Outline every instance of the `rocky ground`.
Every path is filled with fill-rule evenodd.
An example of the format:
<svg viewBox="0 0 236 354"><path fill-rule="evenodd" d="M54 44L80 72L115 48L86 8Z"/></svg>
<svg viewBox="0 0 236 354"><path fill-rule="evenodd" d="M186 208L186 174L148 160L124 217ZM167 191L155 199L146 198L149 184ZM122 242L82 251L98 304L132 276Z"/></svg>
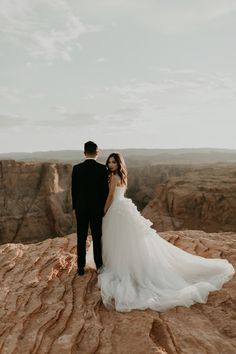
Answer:
<svg viewBox="0 0 236 354"><path fill-rule="evenodd" d="M236 353L236 276L219 291L210 293L207 304L197 304L188 308L180 307L161 313L150 310L141 311L137 310L126 313L119 313L115 311L106 309L101 302L100 292L96 285L97 277L95 271L88 269L83 277L78 276L76 272L76 238L74 233L65 237L55 238L32 244L8 243L0 246L0 280L1 284L0 301L0 354L39 354L54 353L109 354L113 353L126 354L152 353L165 354L231 354ZM172 231L160 234L168 241L192 253L207 257L220 257L228 259L236 268L236 233L214 233L208 234L202 231Z"/></svg>

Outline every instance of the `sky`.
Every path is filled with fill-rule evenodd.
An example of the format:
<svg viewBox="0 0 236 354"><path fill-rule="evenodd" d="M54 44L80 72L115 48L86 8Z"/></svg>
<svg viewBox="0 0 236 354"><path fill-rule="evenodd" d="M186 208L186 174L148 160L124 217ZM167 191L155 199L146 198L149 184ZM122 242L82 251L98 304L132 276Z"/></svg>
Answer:
<svg viewBox="0 0 236 354"><path fill-rule="evenodd" d="M176 1L158 0L0 0L0 152L26 152L56 150L82 150L85 141L93 140L103 149L122 148L171 148L208 147L236 149L236 0L180 0Z"/></svg>

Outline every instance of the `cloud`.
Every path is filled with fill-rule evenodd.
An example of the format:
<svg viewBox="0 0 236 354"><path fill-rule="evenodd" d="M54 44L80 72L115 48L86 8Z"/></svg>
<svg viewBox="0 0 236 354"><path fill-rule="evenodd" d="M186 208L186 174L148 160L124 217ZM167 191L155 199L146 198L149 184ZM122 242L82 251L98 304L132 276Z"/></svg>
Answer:
<svg viewBox="0 0 236 354"><path fill-rule="evenodd" d="M102 63L107 62L107 59L103 57L100 57L96 59L97 64L98 63Z"/></svg>
<svg viewBox="0 0 236 354"><path fill-rule="evenodd" d="M236 10L236 4L235 0L200 0L196 1L186 0L171 1L165 0L151 0L147 1L133 0L100 0L97 8L96 15L97 18L102 17L103 19L107 18L117 24L122 23L124 19L130 19L131 22L135 17L135 21L164 34L172 34L181 31L199 24L211 21L226 15L230 14ZM94 3L94 0L87 0L86 2L82 0L78 0L81 8L83 8L87 15L93 17L95 13L91 12L91 7Z"/></svg>
<svg viewBox="0 0 236 354"><path fill-rule="evenodd" d="M62 106L53 106L52 109L57 115L56 119L44 120L38 120L33 123L36 125L42 126L63 127L78 127L83 128L88 126L95 125L97 124L97 120L95 115L91 113L85 112L74 112L68 111L66 107Z"/></svg>
<svg viewBox="0 0 236 354"><path fill-rule="evenodd" d="M0 127L3 128L9 128L18 126L27 122L27 120L23 118L16 114L6 113L0 113Z"/></svg>
<svg viewBox="0 0 236 354"><path fill-rule="evenodd" d="M9 2L8 0L2 0L0 10L0 21L1 25L0 32L5 41L10 42L16 46L22 47L33 57L40 57L50 63L56 60L70 61L74 49L80 47L80 36L86 33L95 32L100 30L98 26L86 25L82 22L75 8L67 0L41 0L40 2L36 0L13 0Z"/></svg>
<svg viewBox="0 0 236 354"><path fill-rule="evenodd" d="M6 127L20 125L44 127L61 128L95 129L99 128L106 132L131 130L133 135L143 131L154 131L157 123L165 125L169 122L190 122L194 125L197 121L217 123L223 120L231 124L236 114L236 83L230 78L220 73L212 74L186 68L176 70L171 68L157 68L155 78L150 81L140 81L136 79L127 80L123 85L106 86L100 90L95 89L90 91L90 95L83 98L76 109L72 109L62 105L54 106L46 112L44 119L24 120L19 115L7 114L1 114L1 125Z"/></svg>
<svg viewBox="0 0 236 354"><path fill-rule="evenodd" d="M12 104L20 102L21 100L20 94L18 89L14 89L7 87L0 87L0 100L2 100L6 102L8 102Z"/></svg>
<svg viewBox="0 0 236 354"><path fill-rule="evenodd" d="M24 103L22 102L27 101L30 99L36 100L40 99L45 98L45 93L39 92L34 92L31 90L25 90L23 91L16 88L13 88L0 86L0 102L6 103L9 105L20 103Z"/></svg>
<svg viewBox="0 0 236 354"><path fill-rule="evenodd" d="M116 128L120 127L121 129L126 126L130 126L134 123L137 110L133 108L124 108L115 110L108 113L103 113L99 112L95 114L96 113L84 112L72 112L68 111L66 107L62 106L55 106L51 108L58 114L57 119L43 120L38 120L31 124L40 126L63 127L71 127L86 128L92 126L99 128L104 129L112 127Z"/></svg>
<svg viewBox="0 0 236 354"><path fill-rule="evenodd" d="M82 23L78 17L70 15L67 20L64 29L60 30L51 29L48 31L39 31L35 32L32 36L32 40L33 44L31 51L31 56L43 56L48 62L53 61L59 58L63 59L65 61L71 61L72 55L73 50L75 46L80 47L79 40L78 42L80 36L85 33L98 31L98 29L94 27L87 27Z"/></svg>
<svg viewBox="0 0 236 354"><path fill-rule="evenodd" d="M154 81L133 82L128 82L124 85L110 87L108 91L117 96L117 101L121 101L124 105L130 109L129 117L135 122L132 129L141 129L141 127L152 130L156 126L157 122L175 121L179 119L182 121L188 120L194 122L197 120L202 121L213 121L225 119L230 122L236 113L236 103L235 99L236 93L236 84L232 79L221 74L209 74L186 69L178 70L169 69L164 71L160 69L160 74L158 79Z"/></svg>
<svg viewBox="0 0 236 354"><path fill-rule="evenodd" d="M189 28L191 28L199 24L207 23L232 13L236 11L236 4L234 0L199 0L197 1L181 0L174 2L163 0L158 1L152 0L152 12L147 8L143 10L142 20L145 25L163 33L170 34L183 31ZM148 2L147 5L151 5Z"/></svg>
<svg viewBox="0 0 236 354"><path fill-rule="evenodd" d="M133 123L134 124L137 117L138 111L136 108L130 108L126 107L128 108L123 108L112 111L109 113L101 115L97 115L97 119L104 127L105 128L116 128L114 129L120 128L121 130L125 128L126 127L132 127Z"/></svg>

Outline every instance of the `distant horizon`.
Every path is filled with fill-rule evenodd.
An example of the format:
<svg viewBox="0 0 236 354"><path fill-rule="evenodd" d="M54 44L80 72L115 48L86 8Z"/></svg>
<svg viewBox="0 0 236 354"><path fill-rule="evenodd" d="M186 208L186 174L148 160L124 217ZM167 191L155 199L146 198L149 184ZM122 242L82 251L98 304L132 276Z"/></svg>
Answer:
<svg viewBox="0 0 236 354"><path fill-rule="evenodd" d="M98 147L100 151L111 150L160 150L209 150L218 150L235 151L236 153L236 148L232 148L212 147L184 147L172 148L168 148L150 147L152 148L146 147L125 147L106 148L102 148ZM73 152L78 151L83 153L83 149L60 149L54 150L56 149L51 149L49 150L44 150L24 151L18 151L0 152L0 155L15 154L28 154L39 153L44 152L42 153L53 152L66 152L64 151Z"/></svg>

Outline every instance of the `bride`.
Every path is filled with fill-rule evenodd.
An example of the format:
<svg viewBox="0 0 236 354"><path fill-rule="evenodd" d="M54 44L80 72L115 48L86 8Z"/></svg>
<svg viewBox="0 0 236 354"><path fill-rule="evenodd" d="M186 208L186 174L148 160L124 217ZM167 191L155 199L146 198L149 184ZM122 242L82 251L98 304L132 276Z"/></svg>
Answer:
<svg viewBox="0 0 236 354"><path fill-rule="evenodd" d="M104 215L102 229L102 246L103 266L99 269L97 286L101 289L102 301L107 308L113 308L119 311L129 311L135 309L150 309L162 311L178 306L189 306L196 302L206 303L209 292L220 289L224 283L231 279L235 271L232 265L226 259L209 259L187 253L165 240L151 227L152 223L141 215L131 200L125 197L125 193L127 186L127 171L123 157L117 153L111 153L107 160L106 165L109 171L109 194L104 209Z"/></svg>

